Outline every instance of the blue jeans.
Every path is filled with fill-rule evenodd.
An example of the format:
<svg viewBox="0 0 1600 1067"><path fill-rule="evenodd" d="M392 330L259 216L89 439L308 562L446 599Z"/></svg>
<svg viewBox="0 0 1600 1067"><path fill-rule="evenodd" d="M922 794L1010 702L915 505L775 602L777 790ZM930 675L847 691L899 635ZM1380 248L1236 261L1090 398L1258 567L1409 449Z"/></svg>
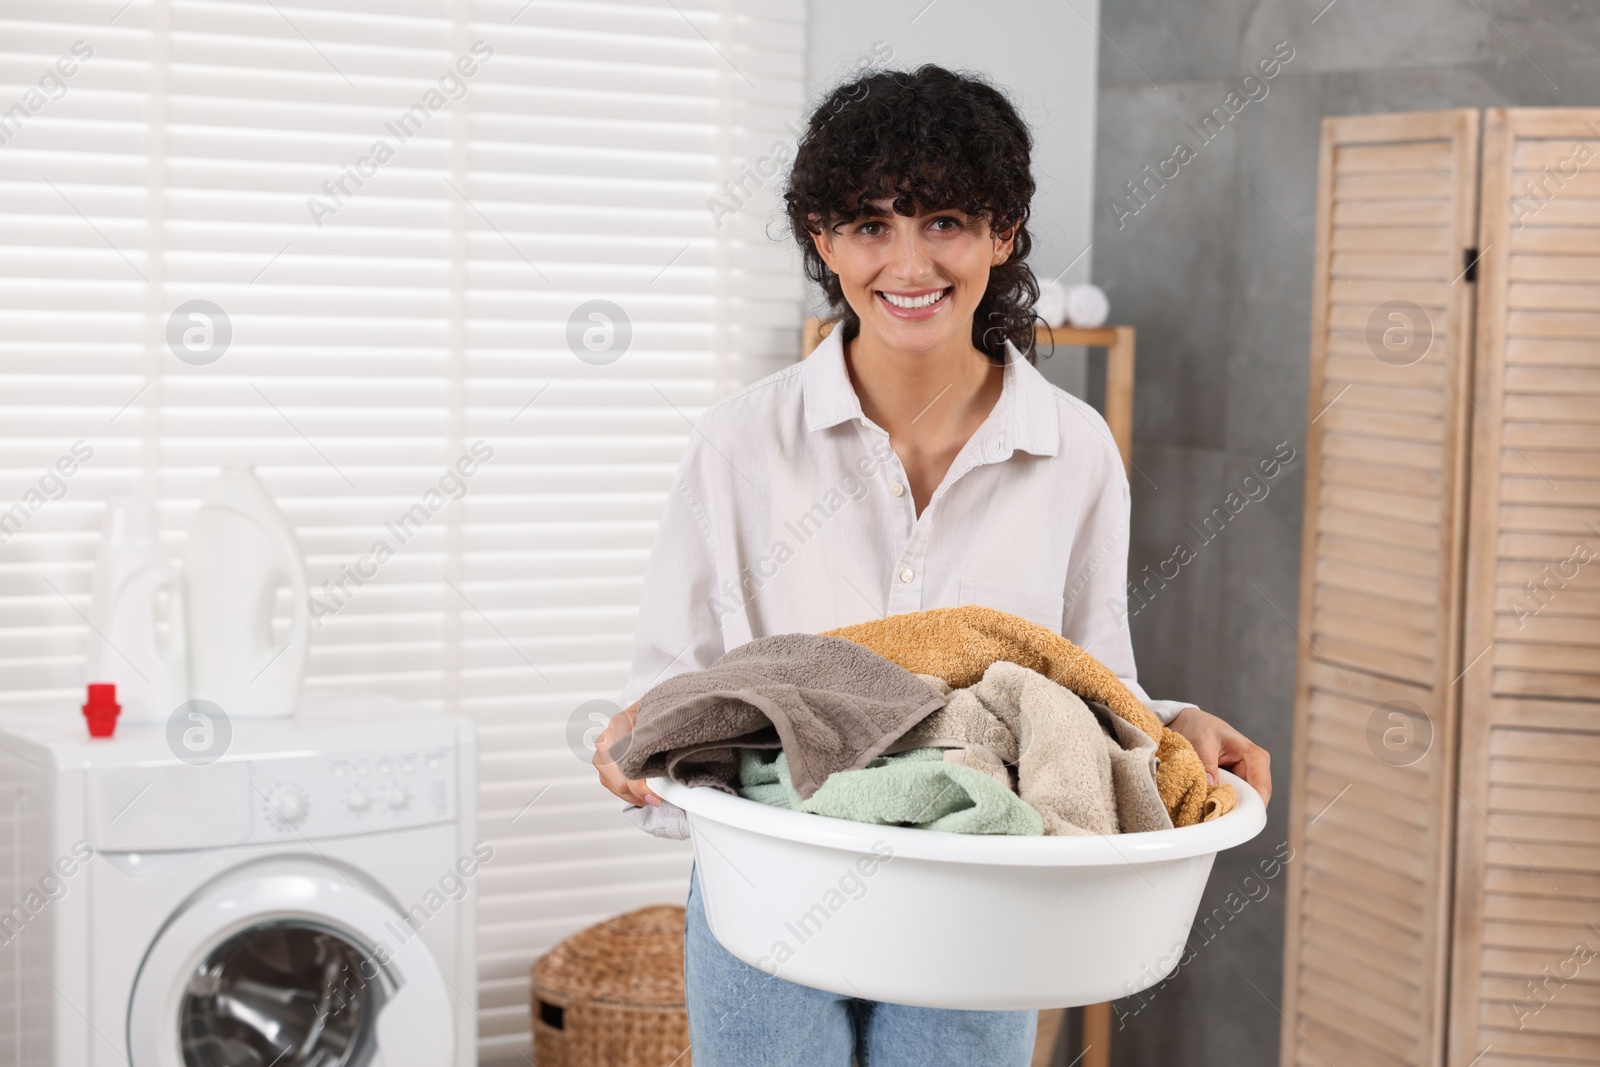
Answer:
<svg viewBox="0 0 1600 1067"><path fill-rule="evenodd" d="M959 1010L924 1008L870 1000L823 991L774 976L733 956L715 938L706 923L696 870L692 868L685 923L685 978L691 1054L695 1067L851 1067L853 1054L857 1067L1029 1067L1034 1049L1038 1011Z"/></svg>

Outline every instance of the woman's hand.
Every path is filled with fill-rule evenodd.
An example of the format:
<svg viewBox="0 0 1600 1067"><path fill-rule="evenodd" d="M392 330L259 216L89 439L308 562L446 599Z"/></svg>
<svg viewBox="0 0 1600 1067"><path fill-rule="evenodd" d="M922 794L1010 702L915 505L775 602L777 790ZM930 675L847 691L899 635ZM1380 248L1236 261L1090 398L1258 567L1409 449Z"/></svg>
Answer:
<svg viewBox="0 0 1600 1067"><path fill-rule="evenodd" d="M1219 763L1241 778L1257 791L1265 805L1269 801L1271 792L1270 753L1256 745L1222 719L1193 706L1182 709L1167 725L1190 741L1203 762L1210 782L1216 782Z"/></svg>
<svg viewBox="0 0 1600 1067"><path fill-rule="evenodd" d="M601 782L608 790L636 805L648 803L658 805L662 803L662 799L648 788L644 779L632 780L626 778L606 753L612 742L631 733L635 723L639 704L636 700L632 705L614 715L596 740L592 762L599 774Z"/></svg>

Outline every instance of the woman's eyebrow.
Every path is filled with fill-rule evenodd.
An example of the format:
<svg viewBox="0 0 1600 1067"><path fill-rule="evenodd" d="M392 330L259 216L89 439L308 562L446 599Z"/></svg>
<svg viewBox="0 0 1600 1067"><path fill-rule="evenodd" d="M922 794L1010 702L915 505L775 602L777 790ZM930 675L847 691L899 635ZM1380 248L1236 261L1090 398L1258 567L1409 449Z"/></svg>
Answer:
<svg viewBox="0 0 1600 1067"><path fill-rule="evenodd" d="M895 212L885 209L872 202L862 204L855 209L852 217L856 218L877 217L887 217ZM929 208L919 213L924 216L929 216L947 212L965 215L964 209L951 205Z"/></svg>

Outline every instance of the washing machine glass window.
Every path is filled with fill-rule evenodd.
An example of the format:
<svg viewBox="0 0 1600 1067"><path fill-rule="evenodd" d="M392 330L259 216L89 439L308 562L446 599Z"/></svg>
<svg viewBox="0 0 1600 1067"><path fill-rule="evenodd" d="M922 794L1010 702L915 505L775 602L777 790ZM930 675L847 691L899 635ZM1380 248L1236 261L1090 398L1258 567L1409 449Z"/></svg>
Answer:
<svg viewBox="0 0 1600 1067"><path fill-rule="evenodd" d="M373 970L368 954L345 933L303 920L282 920L254 925L226 939L209 952L187 982L179 1019L181 1053L185 1067L366 1067L374 1055L373 1024L388 994L382 972L369 979L362 974Z"/></svg>

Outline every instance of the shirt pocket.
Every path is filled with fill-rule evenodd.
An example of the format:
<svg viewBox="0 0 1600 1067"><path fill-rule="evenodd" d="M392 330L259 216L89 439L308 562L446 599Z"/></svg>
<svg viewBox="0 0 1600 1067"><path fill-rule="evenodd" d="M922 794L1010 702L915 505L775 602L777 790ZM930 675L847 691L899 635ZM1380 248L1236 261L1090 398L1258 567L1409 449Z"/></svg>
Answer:
<svg viewBox="0 0 1600 1067"><path fill-rule="evenodd" d="M960 605L977 604L1013 614L1043 626L1057 633L1061 633L1064 611L1064 596L1047 594L975 578L963 578L960 583L958 598Z"/></svg>

